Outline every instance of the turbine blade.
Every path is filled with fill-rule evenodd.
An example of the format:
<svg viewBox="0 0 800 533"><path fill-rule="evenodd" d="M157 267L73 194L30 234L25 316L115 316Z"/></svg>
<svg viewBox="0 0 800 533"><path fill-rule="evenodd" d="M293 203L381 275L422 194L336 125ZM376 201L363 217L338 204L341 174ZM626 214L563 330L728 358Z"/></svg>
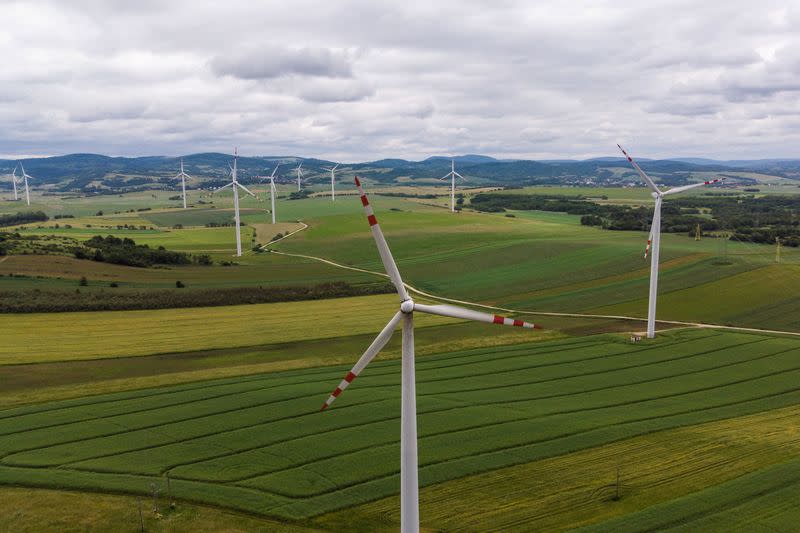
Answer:
<svg viewBox="0 0 800 533"><path fill-rule="evenodd" d="M541 327L532 323L522 321L472 310L446 304L438 305L432 305L420 304L414 303L414 310L417 311L443 316L504 325L522 327L532 329L541 329Z"/></svg>
<svg viewBox="0 0 800 533"><path fill-rule="evenodd" d="M401 301L409 300L409 298L397 267L390 250L371 207L358 177L356 175L355 182L358 189L373 236L386 271L399 294Z"/></svg>
<svg viewBox="0 0 800 533"><path fill-rule="evenodd" d="M242 184L237 182L237 186L243 190L250 195L254 197L256 197L257 196L253 193L243 185Z"/></svg>
<svg viewBox="0 0 800 533"><path fill-rule="evenodd" d="M335 171L338 168L339 164L338 162L333 168L334 169L331 169Z"/></svg>
<svg viewBox="0 0 800 533"><path fill-rule="evenodd" d="M212 195L213 194L222 190L228 187L232 187L233 186L233 182L229 183L212 191Z"/></svg>
<svg viewBox="0 0 800 533"><path fill-rule="evenodd" d="M467 181L466 178L465 178L461 175L459 173L455 172L455 175L465 181Z"/></svg>
<svg viewBox="0 0 800 533"><path fill-rule="evenodd" d="M324 410L331 405L336 398L340 395L374 358L389 341L397 325L403 316L402 312L398 311L384 328L373 341L354 366L329 397L320 410Z"/></svg>
<svg viewBox="0 0 800 533"><path fill-rule="evenodd" d="M645 251L644 256L645 260L648 257L652 242L653 238L653 229L651 225L651 229L649 234Z"/></svg>
<svg viewBox="0 0 800 533"><path fill-rule="evenodd" d="M280 165L276 165L276 166L273 171L271 175L271 177L274 177Z"/></svg>
<svg viewBox="0 0 800 533"><path fill-rule="evenodd" d="M617 146L622 152L625 156L629 162L639 174L649 187L656 193L661 194L661 191L657 187L653 181L639 166L618 143Z"/></svg>
<svg viewBox="0 0 800 533"><path fill-rule="evenodd" d="M449 172L445 175L443 177L439 178L441 180L449 178L453 172Z"/></svg>
<svg viewBox="0 0 800 533"><path fill-rule="evenodd" d="M675 194L696 188L721 182L726 178L720 178L700 183L692 184L684 186L676 187L663 192L664 195L668 195Z"/></svg>

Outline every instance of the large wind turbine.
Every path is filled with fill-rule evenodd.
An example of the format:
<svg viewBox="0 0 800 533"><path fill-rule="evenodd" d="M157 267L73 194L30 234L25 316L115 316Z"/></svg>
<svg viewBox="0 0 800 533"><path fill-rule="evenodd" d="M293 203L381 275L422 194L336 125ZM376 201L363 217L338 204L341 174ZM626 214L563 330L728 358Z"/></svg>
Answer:
<svg viewBox="0 0 800 533"><path fill-rule="evenodd" d="M451 212L455 212L455 178L458 177L465 181L465 178L455 171L454 164L454 160L451 160L451 171L439 180L443 180L447 178L451 178Z"/></svg>
<svg viewBox="0 0 800 533"><path fill-rule="evenodd" d="M324 167L324 170L330 171L331 175L331 200L335 202L335 170L338 168L339 164L338 162L334 167Z"/></svg>
<svg viewBox="0 0 800 533"><path fill-rule="evenodd" d="M275 203L276 187L274 181L275 175L280 165L276 165L272 173L268 178L270 181L271 205L272 220L272 224L276 223Z"/></svg>
<svg viewBox="0 0 800 533"><path fill-rule="evenodd" d="M296 168L297 178L297 186L299 192L301 189L301 180L303 176L302 171L302 160Z"/></svg>
<svg viewBox="0 0 800 533"><path fill-rule="evenodd" d="M647 338L655 338L655 328L657 293L659 266L661 221L661 210L663 197L699 187L709 185L720 182L724 179L717 179L689 185L676 187L663 191L658 188L654 182L640 167L624 149L618 144L620 150L652 191L652 195L655 200L655 205L650 234L644 256L646 258L652 246L651 260L647 328Z"/></svg>
<svg viewBox="0 0 800 533"><path fill-rule="evenodd" d="M215 190L214 193L231 186L233 193L235 217L235 228L237 251L237 257L242 255L241 243L240 226L239 195L238 188L256 198L258 197L250 191L244 186L237 181L237 170L238 150L235 149L234 162L232 168L229 164L232 179L231 183L225 185Z"/></svg>
<svg viewBox="0 0 800 533"><path fill-rule="evenodd" d="M431 305L415 303L408 294L379 225L357 176L355 181L384 267L400 297L400 309L378 335L323 405L322 410L326 409L351 383L387 343L397 325L402 321L402 350L401 467L401 531L406 533L419 531L416 405L413 315L414 311L455 318L529 328L540 328L534 324L448 305Z"/></svg>
<svg viewBox="0 0 800 533"><path fill-rule="evenodd" d="M176 178L181 178L182 191L183 207L185 210L187 207L187 201L185 181L187 178L191 179L191 176L190 176L184 172L184 168L183 159L181 159L180 164L180 172L176 176Z"/></svg>
<svg viewBox="0 0 800 533"><path fill-rule="evenodd" d="M33 177L27 174L21 161L20 161L19 165L21 170L24 184L26 200L27 205L30 206L30 199L28 179L34 179Z"/></svg>

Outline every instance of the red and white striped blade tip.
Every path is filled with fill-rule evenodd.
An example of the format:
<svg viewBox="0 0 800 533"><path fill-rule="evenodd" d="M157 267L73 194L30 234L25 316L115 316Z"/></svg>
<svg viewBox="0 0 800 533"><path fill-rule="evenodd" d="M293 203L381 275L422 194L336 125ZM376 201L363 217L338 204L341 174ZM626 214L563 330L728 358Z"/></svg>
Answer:
<svg viewBox="0 0 800 533"><path fill-rule="evenodd" d="M519 320L509 318L498 315L494 315L494 320L492 321L496 324L513 326L526 328L531 329L543 329L540 325Z"/></svg>
<svg viewBox="0 0 800 533"><path fill-rule="evenodd" d="M349 385L357 376L351 370L340 383L337 387L322 406L320 411L323 411L330 406L333 402Z"/></svg>

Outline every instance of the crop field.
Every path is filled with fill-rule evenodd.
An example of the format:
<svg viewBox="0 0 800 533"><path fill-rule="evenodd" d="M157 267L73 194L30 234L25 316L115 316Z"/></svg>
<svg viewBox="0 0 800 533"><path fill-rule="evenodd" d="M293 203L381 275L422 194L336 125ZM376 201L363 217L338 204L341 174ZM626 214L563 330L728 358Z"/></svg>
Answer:
<svg viewBox="0 0 800 533"><path fill-rule="evenodd" d="M57 322L50 313L17 314L2 317L4 326L15 332L15 343L0 345L0 365L149 355L163 353L300 341L359 334L380 330L396 311L396 295L379 295L336 299L218 307L127 311L59 313ZM453 323L452 319L425 314L418 319L419 326ZM314 327L309 330L309 322L313 320ZM40 334L45 329L48 335Z"/></svg>
<svg viewBox="0 0 800 533"><path fill-rule="evenodd" d="M302 520L395 495L399 486L399 363L395 360L375 361L328 412L316 411L350 366L320 367L96 396L0 411L0 484L146 494L151 481L162 485L168 472L175 497L291 520ZM661 336L656 342L634 344L606 335L452 352L420 358L417 363L420 443L420 480L423 487L423 527L427 516L440 516L449 510L425 499L426 491L472 476L603 446L642 435L793 406L800 403L800 342L796 339L682 329ZM743 475L770 462L771 453L762 453L763 460L741 466ZM523 481L536 491L536 475ZM479 513L480 497L475 497L471 508ZM726 470L726 462L706 467ZM491 527L491 513L482 526ZM781 474L791 479L789 468Z"/></svg>

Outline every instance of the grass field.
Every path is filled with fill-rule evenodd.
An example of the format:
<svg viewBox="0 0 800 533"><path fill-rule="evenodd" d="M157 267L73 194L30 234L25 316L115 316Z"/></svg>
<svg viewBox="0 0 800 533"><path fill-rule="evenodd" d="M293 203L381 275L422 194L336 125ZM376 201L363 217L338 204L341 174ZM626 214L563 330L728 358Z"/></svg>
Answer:
<svg viewBox="0 0 800 533"><path fill-rule="evenodd" d="M399 374L397 361L378 361L326 414L315 411L346 370L344 366L301 370L115 394L0 411L0 483L138 493L169 471L175 496L290 519L300 519L397 494ZM606 336L577 338L525 345L463 351L425 357L418 361L420 448L420 479L424 486L587 449L652 432L746 415L799 403L798 340L702 331L681 331L662 336L657 342L637 345Z"/></svg>

